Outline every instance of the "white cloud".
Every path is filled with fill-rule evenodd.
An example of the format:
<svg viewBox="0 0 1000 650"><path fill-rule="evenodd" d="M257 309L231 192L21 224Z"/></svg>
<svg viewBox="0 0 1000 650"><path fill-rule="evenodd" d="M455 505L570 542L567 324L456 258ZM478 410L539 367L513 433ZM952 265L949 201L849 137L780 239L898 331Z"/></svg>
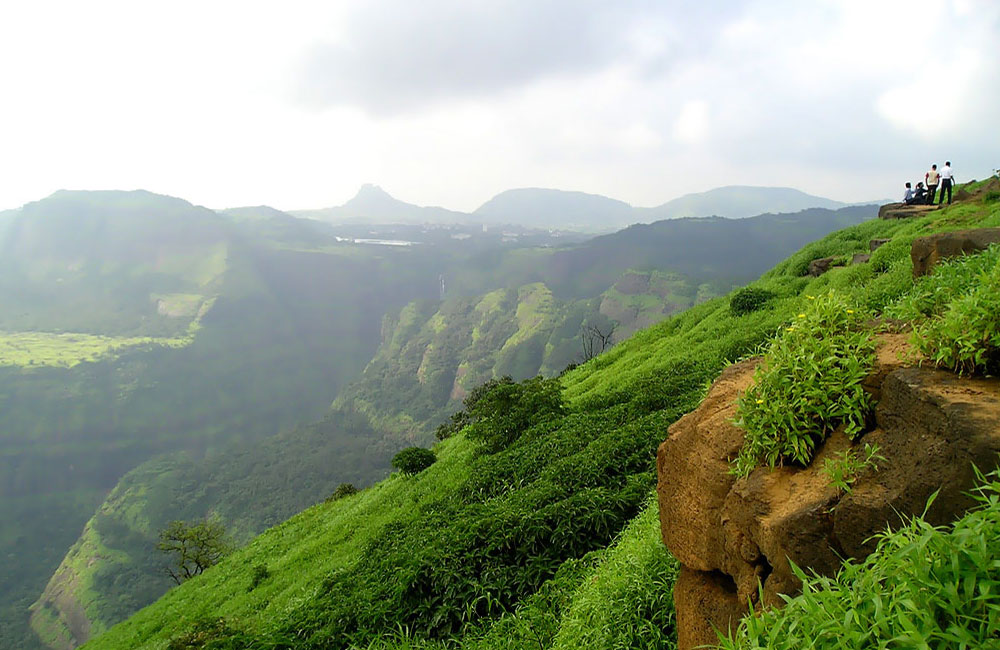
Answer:
<svg viewBox="0 0 1000 650"><path fill-rule="evenodd" d="M673 133L675 139L688 144L693 144L701 141L708 135L709 123L708 104L700 100L693 100L685 103L681 108L679 115L674 124Z"/></svg>
<svg viewBox="0 0 1000 650"><path fill-rule="evenodd" d="M470 210L505 188L532 185L599 192L640 205L653 205L685 192L731 183L781 184L849 200L895 195L900 179L945 155L971 176L995 167L1000 133L991 126L1000 110L1000 66L995 45L1000 35L1000 4L992 0L820 0L808 3L780 0L663 3L556 0L491 0L472 4L451 0L411 3L400 0L293 0L283 3L179 0L159 10L145 3L99 0L85 4L44 0L11 5L0 24L0 88L5 89L0 134L0 207L13 207L59 188L145 188L217 207L264 202L285 209L342 203L364 182L376 182L408 201ZM293 88L314 98L307 107L293 98ZM303 60L315 66L303 76Z"/></svg>

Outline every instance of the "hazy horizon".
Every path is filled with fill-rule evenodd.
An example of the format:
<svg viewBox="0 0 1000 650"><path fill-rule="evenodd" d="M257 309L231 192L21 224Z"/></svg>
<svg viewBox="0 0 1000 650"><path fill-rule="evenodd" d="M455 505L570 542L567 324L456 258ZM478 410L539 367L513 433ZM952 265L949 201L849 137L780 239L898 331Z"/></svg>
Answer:
<svg viewBox="0 0 1000 650"><path fill-rule="evenodd" d="M1000 69L993 50L1000 31L1000 6L985 0L792 3L745 0L663 6L631 0L619 3L499 0L483 3L435 0L417 5L396 0L289 3L278 8L242 3L172 3L167 9L107 0L83 5L61 1L14 5L0 29L0 52L9 64L0 68L0 83L9 98L0 132L6 153L0 164L0 204L5 210L68 189L144 189L216 208L264 204L287 210L341 206L365 183L377 184L403 202L470 212L507 188L540 187L599 194L640 206L656 206L678 196L728 185L787 187L850 203L897 195L906 180L916 181L932 163L953 160L958 181L983 177L999 164L1000 134L987 126L1000 109Z"/></svg>

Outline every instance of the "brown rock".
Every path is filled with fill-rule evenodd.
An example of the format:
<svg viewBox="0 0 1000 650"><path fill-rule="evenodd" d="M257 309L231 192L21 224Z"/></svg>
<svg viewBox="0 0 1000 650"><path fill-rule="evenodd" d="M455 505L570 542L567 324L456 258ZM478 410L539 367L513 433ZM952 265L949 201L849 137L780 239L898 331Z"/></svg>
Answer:
<svg viewBox="0 0 1000 650"><path fill-rule="evenodd" d="M857 253L852 256L851 265L867 263L870 261L871 255L864 253Z"/></svg>
<svg viewBox="0 0 1000 650"><path fill-rule="evenodd" d="M717 572L712 573L696 571L683 566L674 589L674 599L677 618L678 646L682 648L694 648L700 646L713 646L719 641L715 629L729 633L738 625L740 617L746 612L745 604L738 600L735 589L727 576Z"/></svg>
<svg viewBox="0 0 1000 650"><path fill-rule="evenodd" d="M843 265L839 257L833 256L812 260L809 264L807 273L811 276L817 277L828 271L831 267Z"/></svg>
<svg viewBox="0 0 1000 650"><path fill-rule="evenodd" d="M913 266L913 277L916 278L926 274L941 260L970 254L984 250L991 244L1000 242L1000 228L984 228L940 233L914 239L911 249L911 259Z"/></svg>
<svg viewBox="0 0 1000 650"><path fill-rule="evenodd" d="M880 219L904 219L922 216L931 211L939 209L939 206L932 204L914 204L908 205L901 203L890 203L880 207L878 217Z"/></svg>
<svg viewBox="0 0 1000 650"><path fill-rule="evenodd" d="M864 387L879 400L872 431L853 443L837 431L821 445L809 467L759 468L745 478L734 480L727 461L738 452L743 433L731 423L739 394L750 385L756 362L744 362L725 371L699 407L673 425L658 454L659 494L662 539L684 566L675 593L681 650L715 641L711 625L724 629L748 601L768 606L782 605L781 594L795 594L801 587L789 563L830 576L844 557L862 557L874 550L871 536L901 522L901 518L923 512L930 493L940 490L927 515L932 524L944 524L960 516L972 503L966 493L974 484L973 463L986 472L996 467L1000 446L1000 379L966 379L941 370L908 367L907 334L880 335L875 368ZM826 460L835 460L850 447L860 454L864 443L877 443L885 460L860 472L851 491L845 494L833 487L823 469Z"/></svg>
<svg viewBox="0 0 1000 650"><path fill-rule="evenodd" d="M886 378L877 411L878 429L865 436L864 441L879 445L880 454L888 460L880 464L879 471L861 477L853 490L841 500L836 510L834 532L847 556L865 556L874 549L873 543L864 543L872 535L900 522L899 513L914 514L922 512L931 493L941 490L927 513L927 520L936 525L948 523L974 503L967 493L974 483L974 466L985 472L997 467L1000 450L1000 383L995 379L962 378L949 372L924 368L903 368L891 372Z"/></svg>
<svg viewBox="0 0 1000 650"><path fill-rule="evenodd" d="M879 248L883 245L892 240L888 238L878 238L870 240L869 245L870 251L873 252Z"/></svg>
<svg viewBox="0 0 1000 650"><path fill-rule="evenodd" d="M736 456L743 443L743 431L730 422L736 410L736 398L750 386L759 359L751 359L727 368L716 381L708 395L696 410L684 416L670 427L668 438L660 445L657 456L658 488L662 537L674 555L687 567L703 571L715 570L721 565L724 552L722 541L716 533L719 525L719 511L735 479L728 472L730 459ZM673 525L683 520L684 526Z"/></svg>

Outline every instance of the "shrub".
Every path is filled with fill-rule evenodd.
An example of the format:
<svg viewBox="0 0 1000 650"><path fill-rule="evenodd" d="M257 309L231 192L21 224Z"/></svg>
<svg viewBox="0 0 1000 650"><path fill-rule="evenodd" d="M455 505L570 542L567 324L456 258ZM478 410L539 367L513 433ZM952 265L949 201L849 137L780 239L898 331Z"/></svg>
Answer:
<svg viewBox="0 0 1000 650"><path fill-rule="evenodd" d="M414 475L431 466L436 460L436 456L431 450L419 447L411 447L402 450L394 456L391 462L392 466L406 475Z"/></svg>
<svg viewBox="0 0 1000 650"><path fill-rule="evenodd" d="M244 642L248 640L241 632L235 629L223 618L202 618L195 621L187 632L171 638L167 646L167 650L200 650L204 648L210 648L214 650L235 650L246 646Z"/></svg>
<svg viewBox="0 0 1000 650"><path fill-rule="evenodd" d="M862 327L865 315L839 295L831 293L811 300L811 305L770 345L763 364L755 373L754 384L739 400L737 422L746 432L744 444L734 464L733 472L744 477L762 462L772 467L788 461L804 465L809 463L817 446L836 427L843 424L847 435L853 439L861 433L870 409L870 398L861 385L873 364L874 342L870 332Z"/></svg>
<svg viewBox="0 0 1000 650"><path fill-rule="evenodd" d="M251 574L251 582L248 588L248 591L252 591L257 587L265 580L270 577L270 572L266 565L262 564L256 564L252 567Z"/></svg>
<svg viewBox="0 0 1000 650"><path fill-rule="evenodd" d="M872 445L867 443L864 446L864 458L859 457L852 449L847 449L831 458L827 458L824 463L823 472L827 477L831 486L844 493L850 492L861 471L869 467L877 471L878 467L877 462L887 460L879 454L879 448L877 444Z"/></svg>
<svg viewBox="0 0 1000 650"><path fill-rule="evenodd" d="M326 500L326 502L332 502L358 493L358 489L351 483L344 482L346 483L340 483L336 489Z"/></svg>
<svg viewBox="0 0 1000 650"><path fill-rule="evenodd" d="M547 420L557 418L565 413L561 385L558 380L536 377L519 383L501 381L486 389L467 410L469 424L468 435L469 439L480 442L488 453L496 452L510 444L528 429Z"/></svg>
<svg viewBox="0 0 1000 650"><path fill-rule="evenodd" d="M439 425L434 436L439 440L444 440L456 434L473 421L471 413L480 400L491 391L500 386L514 384L512 376L506 375L499 378L489 380L474 388L463 401L464 409L451 415L448 421Z"/></svg>
<svg viewBox="0 0 1000 650"><path fill-rule="evenodd" d="M764 307L767 302L777 294L767 290L753 287L744 287L735 293L730 300L730 309L733 314L739 316L757 311Z"/></svg>

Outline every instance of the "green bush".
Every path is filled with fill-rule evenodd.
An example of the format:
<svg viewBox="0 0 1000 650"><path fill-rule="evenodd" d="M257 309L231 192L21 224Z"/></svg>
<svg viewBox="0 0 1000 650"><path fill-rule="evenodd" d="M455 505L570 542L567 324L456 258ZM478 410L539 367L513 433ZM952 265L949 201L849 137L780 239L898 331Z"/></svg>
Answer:
<svg viewBox="0 0 1000 650"><path fill-rule="evenodd" d="M444 440L456 434L473 421L472 413L479 401L490 392L500 386L509 385L515 383L510 375L506 375L485 382L475 387L466 397L463 401L464 409L451 415L448 421L439 425L434 436L439 440Z"/></svg>
<svg viewBox="0 0 1000 650"><path fill-rule="evenodd" d="M252 591L257 587L265 580L270 577L270 572L267 566L263 564L256 564L252 567L251 574L251 582L248 588L248 591Z"/></svg>
<svg viewBox="0 0 1000 650"><path fill-rule="evenodd" d="M234 628L223 618L203 618L195 621L187 632L172 638L166 646L167 650L238 650L248 647L246 642L251 640Z"/></svg>
<svg viewBox="0 0 1000 650"><path fill-rule="evenodd" d="M777 294L767 290L748 286L737 291L730 300L730 309L734 315L742 315L754 312L764 307L767 302Z"/></svg>
<svg viewBox="0 0 1000 650"><path fill-rule="evenodd" d="M488 453L493 453L509 445L528 429L544 421L557 418L565 413L561 384L558 379L536 377L519 383L499 381L489 386L467 410L469 425L467 435L469 439L479 442Z"/></svg>
<svg viewBox="0 0 1000 650"><path fill-rule="evenodd" d="M763 364L755 373L754 384L739 400L737 422L746 432L743 448L734 463L733 473L744 477L762 462L772 467L785 462L808 465L815 449L837 425L845 424L845 433L853 439L862 431L871 406L871 399L861 386L873 363L874 341L869 330L862 328L866 315L838 294L832 292L814 299L770 346Z"/></svg>
<svg viewBox="0 0 1000 650"><path fill-rule="evenodd" d="M436 457L433 451L419 447L410 447L402 450L394 456L391 462L392 466L406 475L414 475L428 468L436 461Z"/></svg>
<svg viewBox="0 0 1000 650"><path fill-rule="evenodd" d="M351 483L343 482L345 483L340 483L333 493L326 499L326 502L336 501L358 493L358 489Z"/></svg>

